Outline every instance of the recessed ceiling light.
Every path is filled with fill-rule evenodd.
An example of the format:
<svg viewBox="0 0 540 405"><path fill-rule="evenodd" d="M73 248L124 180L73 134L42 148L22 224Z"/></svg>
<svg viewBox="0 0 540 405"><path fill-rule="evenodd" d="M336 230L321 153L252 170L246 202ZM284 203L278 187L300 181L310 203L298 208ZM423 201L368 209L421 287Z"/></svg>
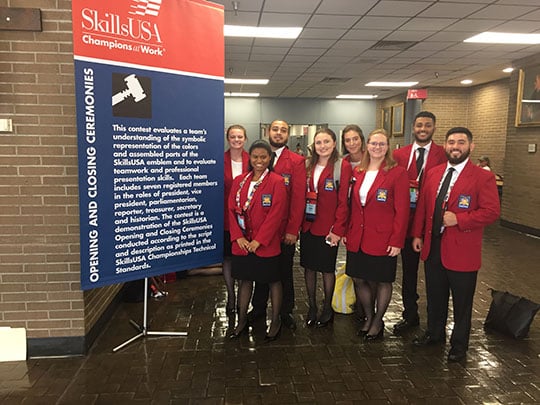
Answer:
<svg viewBox="0 0 540 405"><path fill-rule="evenodd" d="M224 81L225 84L237 84L258 85L264 85L268 84L269 80L267 79L241 79L229 78L225 78Z"/></svg>
<svg viewBox="0 0 540 405"><path fill-rule="evenodd" d="M253 93L235 92L225 92L224 95L226 97L259 97L260 95L260 93Z"/></svg>
<svg viewBox="0 0 540 405"><path fill-rule="evenodd" d="M464 40L464 42L479 43L507 44L540 44L540 34L529 34L513 33L491 32L484 32Z"/></svg>
<svg viewBox="0 0 540 405"><path fill-rule="evenodd" d="M465 79L466 80L462 80L460 83L465 85L470 84L474 83L473 82L473 81L469 79Z"/></svg>
<svg viewBox="0 0 540 405"><path fill-rule="evenodd" d="M376 95L350 95L342 94L344 95L339 95L335 97L338 99L373 99L379 97Z"/></svg>
<svg viewBox="0 0 540 405"><path fill-rule="evenodd" d="M502 70L505 73L510 73L515 69L511 67L509 67Z"/></svg>
<svg viewBox="0 0 540 405"><path fill-rule="evenodd" d="M411 87L419 83L417 82L370 82L366 84L365 85L365 86L386 87Z"/></svg>
<svg viewBox="0 0 540 405"><path fill-rule="evenodd" d="M296 39L302 31L302 27L264 27L246 26L224 25L224 35L232 37L250 37L269 38L273 38Z"/></svg>

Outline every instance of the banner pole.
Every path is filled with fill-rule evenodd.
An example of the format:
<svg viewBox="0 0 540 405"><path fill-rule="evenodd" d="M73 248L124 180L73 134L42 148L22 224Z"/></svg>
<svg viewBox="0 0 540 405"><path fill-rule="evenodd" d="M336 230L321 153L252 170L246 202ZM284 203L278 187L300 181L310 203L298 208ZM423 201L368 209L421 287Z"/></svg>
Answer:
<svg viewBox="0 0 540 405"><path fill-rule="evenodd" d="M143 296L144 296L143 305L143 323L141 326L132 320L128 321L140 332L138 334L129 339L123 343L113 348L113 353L119 350L133 342L148 335L153 336L175 336L186 337L188 332L160 331L149 331L147 322L148 302L148 277L145 277L144 287L144 291Z"/></svg>

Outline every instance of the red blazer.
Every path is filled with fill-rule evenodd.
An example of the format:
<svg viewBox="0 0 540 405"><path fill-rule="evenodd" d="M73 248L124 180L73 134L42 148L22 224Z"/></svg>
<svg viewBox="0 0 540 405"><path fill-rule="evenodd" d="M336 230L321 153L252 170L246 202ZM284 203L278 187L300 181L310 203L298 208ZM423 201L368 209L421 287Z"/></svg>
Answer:
<svg viewBox="0 0 540 405"><path fill-rule="evenodd" d="M407 174L404 168L397 166L387 171L380 169L368 193L365 206L361 205L359 191L365 176L365 171L353 170L353 184L351 188L351 203L349 223L347 233L346 246L348 251L357 252L361 248L364 253L374 256L386 256L388 246L403 248L406 235L410 206Z"/></svg>
<svg viewBox="0 0 540 405"><path fill-rule="evenodd" d="M237 221L236 196L241 182L245 175L237 176L233 182L228 203L228 209L232 247L232 254L237 256L248 255L246 251L242 250L235 241L243 236L250 241L257 240L261 246L256 250L255 254L260 257L270 257L279 255L281 251L281 236L280 231L283 227L282 223L286 220L287 207L286 190L282 177L270 171L254 193L250 206L245 214L246 234L245 236ZM240 206L243 207L247 199L250 181L253 175L251 173L241 189L240 196Z"/></svg>
<svg viewBox="0 0 540 405"><path fill-rule="evenodd" d="M441 246L441 258L443 266L449 270L460 271L477 271L481 266L481 250L483 231L484 227L494 222L500 216L500 205L495 178L492 173L474 165L469 160L451 190L448 201L447 210L456 213L458 224L445 229L442 235ZM427 173L416 211L413 227L413 236L425 238L420 258L425 261L429 255L431 245L433 216L435 202L440 182L447 166L445 163L434 168Z"/></svg>
<svg viewBox="0 0 540 405"><path fill-rule="evenodd" d="M232 174L231 157L230 150L226 150L224 154L224 230L227 231L229 230L228 203L228 199L233 180ZM249 155L246 151L242 151L242 173L247 172L249 164Z"/></svg>
<svg viewBox="0 0 540 405"><path fill-rule="evenodd" d="M298 235L304 215L305 204L306 178L305 161L304 157L292 152L288 148L284 148L274 168L274 172L282 176L286 185L288 206L287 219L282 230L282 237L286 234Z"/></svg>
<svg viewBox="0 0 540 405"><path fill-rule="evenodd" d="M407 169L413 144L411 144L394 150L393 155L394 160L398 163L399 166L404 167L407 171L409 180L416 180L417 176L415 158L411 161L411 166ZM425 175L429 170L438 165L447 162L447 158L443 147L432 142L430 148L424 168L424 174L422 177L422 184L426 176ZM410 209L407 237L412 237L412 226L414 218L415 209Z"/></svg>
<svg viewBox="0 0 540 405"><path fill-rule="evenodd" d="M351 164L343 158L339 183L339 190L335 189L333 180L334 165L327 165L322 172L318 182L318 186L317 203L315 221L311 222L303 220L302 232L310 231L314 235L321 236L325 236L331 231L340 237L344 235L345 233L349 210L348 203L348 192L352 171ZM315 191L313 181L313 169L309 178L309 190Z"/></svg>

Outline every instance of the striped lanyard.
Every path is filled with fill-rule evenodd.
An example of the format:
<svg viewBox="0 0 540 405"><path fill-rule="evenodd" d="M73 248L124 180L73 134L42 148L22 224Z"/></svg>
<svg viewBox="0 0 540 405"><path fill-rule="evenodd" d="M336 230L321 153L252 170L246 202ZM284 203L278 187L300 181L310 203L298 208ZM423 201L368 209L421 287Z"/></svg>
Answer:
<svg viewBox="0 0 540 405"><path fill-rule="evenodd" d="M242 212L247 212L251 204L252 199L254 194L258 187L262 182L269 171L269 169L266 169L259 179L248 194L247 199L244 205ZM238 190L236 194L236 206L240 209L240 194L243 187L248 178L253 174L250 172L243 178L239 185Z"/></svg>

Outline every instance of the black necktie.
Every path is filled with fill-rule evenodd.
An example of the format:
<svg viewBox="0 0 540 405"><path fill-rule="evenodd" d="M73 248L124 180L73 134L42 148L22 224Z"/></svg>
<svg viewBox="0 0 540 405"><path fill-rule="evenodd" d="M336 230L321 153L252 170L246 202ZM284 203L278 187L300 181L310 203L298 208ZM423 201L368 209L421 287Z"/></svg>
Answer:
<svg viewBox="0 0 540 405"><path fill-rule="evenodd" d="M449 168L445 177L442 183L438 194L436 198L434 211L433 218L432 235L437 236L441 235L441 229L443 221L445 199L446 195L447 195L453 172L456 169L452 168Z"/></svg>
<svg viewBox="0 0 540 405"><path fill-rule="evenodd" d="M425 148L421 147L419 148L417 148L418 154L416 161L417 175L417 177L419 177L421 173L422 168L424 163L424 158Z"/></svg>
<svg viewBox="0 0 540 405"><path fill-rule="evenodd" d="M274 166L276 164L277 156L275 152L272 152L272 166Z"/></svg>

